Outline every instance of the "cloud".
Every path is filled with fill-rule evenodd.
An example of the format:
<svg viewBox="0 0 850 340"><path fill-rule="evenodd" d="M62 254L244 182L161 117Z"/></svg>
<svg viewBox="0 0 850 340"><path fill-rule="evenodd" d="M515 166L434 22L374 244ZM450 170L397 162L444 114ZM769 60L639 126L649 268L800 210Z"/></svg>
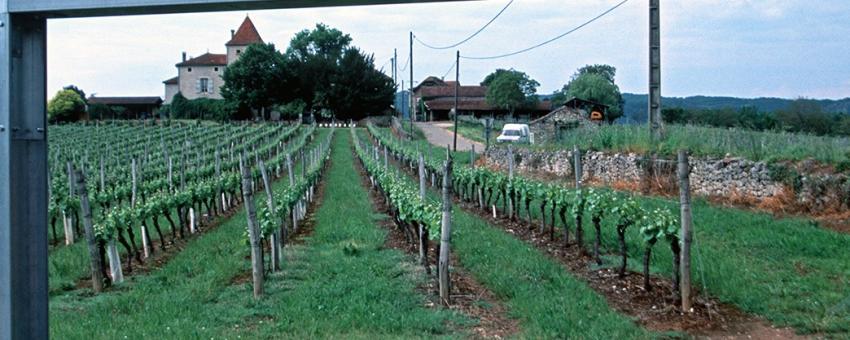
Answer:
<svg viewBox="0 0 850 340"><path fill-rule="evenodd" d="M663 90L665 95L720 94L758 96L765 92L782 96L841 96L850 77L850 65L845 61L850 52L850 26L845 19L850 12L849 0L676 0L662 2L662 24ZM49 91L53 92L70 83L103 95L164 95L161 81L174 76L182 50L196 56L208 51L222 54L230 33L244 19L245 12L215 13L49 20L48 28ZM250 14L264 39L284 50L295 33L323 22L352 35L355 44L368 53L374 53L378 67L386 62L397 47L401 65L407 60L409 30L427 42L440 45L451 44L471 34L498 12L509 0L254 11ZM558 90L578 67L594 63L607 63L618 67L618 82L623 91L646 92L648 13L645 0L633 0L599 21L548 46L523 55L498 60L461 62L461 81L468 84L477 83L496 68L514 68L527 72L541 83L540 93ZM482 56L511 52L551 38L595 16L620 0L518 0L482 34L460 47L463 55ZM415 80L430 75L442 76L454 61L454 50L434 51L417 44L413 47ZM408 72L401 72L402 79L408 82Z"/></svg>

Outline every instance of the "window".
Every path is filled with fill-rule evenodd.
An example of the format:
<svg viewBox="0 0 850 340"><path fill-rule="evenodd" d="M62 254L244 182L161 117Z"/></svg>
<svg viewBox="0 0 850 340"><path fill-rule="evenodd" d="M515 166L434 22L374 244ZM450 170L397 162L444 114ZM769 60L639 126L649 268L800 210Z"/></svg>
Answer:
<svg viewBox="0 0 850 340"><path fill-rule="evenodd" d="M241 50L237 49L236 52L236 53L238 56L241 52Z"/></svg>
<svg viewBox="0 0 850 340"><path fill-rule="evenodd" d="M208 78L200 78L198 81L198 92L201 93L212 93L212 84L210 79Z"/></svg>
<svg viewBox="0 0 850 340"><path fill-rule="evenodd" d="M213 69L217 72L220 70L218 69L220 68L216 67Z"/></svg>
<svg viewBox="0 0 850 340"><path fill-rule="evenodd" d="M192 67L188 68L188 72L192 72L192 68L190 68Z"/></svg>

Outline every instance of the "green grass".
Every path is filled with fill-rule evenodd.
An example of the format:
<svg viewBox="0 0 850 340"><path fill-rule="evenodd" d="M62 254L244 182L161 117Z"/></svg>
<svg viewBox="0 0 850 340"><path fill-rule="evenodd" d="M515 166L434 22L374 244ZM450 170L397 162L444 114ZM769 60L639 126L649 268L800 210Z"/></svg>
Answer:
<svg viewBox="0 0 850 340"><path fill-rule="evenodd" d="M531 147L547 149L572 148L574 144L583 149L602 151L647 153L654 150L663 155L675 155L679 149L688 149L693 155L722 157L728 154L756 161L771 161L789 160L794 161L813 159L826 164L838 164L844 161L849 161L847 151L850 147L850 138L844 137L816 136L806 134L707 127L697 126L669 125L665 126L665 135L657 147L654 147L646 125L603 125L597 130L584 130L578 129L564 132L561 140ZM483 142L484 129L482 125L463 121L459 126L459 134L477 141ZM492 143L500 131L495 126L491 136Z"/></svg>
<svg viewBox="0 0 850 340"><path fill-rule="evenodd" d="M478 280L505 302L512 317L518 318L521 322L522 333L519 337L532 338L574 338L591 339L614 338L648 338L653 336L624 316L617 313L608 306L607 301L584 283L570 274L562 264L548 257L533 247L479 218L455 207L453 211L453 222L452 245L462 265ZM433 149L434 154L444 154L443 150ZM467 153L459 153L457 158L462 158Z"/></svg>
<svg viewBox="0 0 850 340"><path fill-rule="evenodd" d="M244 238L245 212L241 211L214 230L191 242L162 268L147 275L139 276L119 288L94 297L79 291L51 298L50 308L51 334L52 338L73 339L163 338L172 339L249 338L404 338L453 336L453 325L466 325L468 321L448 311L425 308L426 298L413 289L422 278L408 266L405 256L400 252L383 248L386 232L376 226L375 220L386 217L373 212L366 193L356 176L352 176L352 157L346 133L338 132L334 141L333 164L326 175L327 187L323 203L316 214L315 232L304 245L287 247L283 273L267 276L265 297L259 301L252 300L250 283L232 283L234 278L243 276L250 270ZM288 181L278 181L273 187L282 188Z"/></svg>
<svg viewBox="0 0 850 340"><path fill-rule="evenodd" d="M776 218L769 214L738 209L714 206L698 198L692 205L694 229L693 264L693 282L700 290L722 301L736 305L743 310L766 318L776 325L793 327L800 333L825 333L850 338L850 254L847 250L850 243L850 235L824 229L811 220L803 218ZM672 269L672 255L667 245L657 244L654 249L651 269L656 274L670 276ZM643 242L635 226L626 231L630 263L637 265L643 256ZM662 207L678 213L678 201L660 198L638 197L639 204L648 209ZM603 248L610 254L618 254L615 227L604 219L603 224ZM589 248L594 236L589 216L584 216L585 240ZM456 163L468 164L468 152L455 153ZM446 151L432 150L432 156L444 157ZM539 217L539 208L532 208L534 218ZM531 207L539 207L539 202L534 202Z"/></svg>

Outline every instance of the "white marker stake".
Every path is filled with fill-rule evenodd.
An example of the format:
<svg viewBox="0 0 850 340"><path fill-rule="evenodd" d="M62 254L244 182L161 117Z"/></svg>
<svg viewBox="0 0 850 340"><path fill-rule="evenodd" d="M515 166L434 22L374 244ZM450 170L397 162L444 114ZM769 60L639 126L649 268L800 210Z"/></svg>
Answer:
<svg viewBox="0 0 850 340"><path fill-rule="evenodd" d="M190 221L190 232L194 234L196 232L195 217L194 209L192 208L189 209Z"/></svg>
<svg viewBox="0 0 850 340"><path fill-rule="evenodd" d="M143 246L144 258L149 258L149 241L147 237L146 227L143 224L141 227L141 235L143 243Z"/></svg>
<svg viewBox="0 0 850 340"><path fill-rule="evenodd" d="M492 210L493 218L497 218L496 210L496 206L494 205L492 205Z"/></svg>
<svg viewBox="0 0 850 340"><path fill-rule="evenodd" d="M114 238L108 242L107 251L110 269L110 273L112 277L112 281L115 283L119 283L123 282L123 274L119 255L116 244Z"/></svg>

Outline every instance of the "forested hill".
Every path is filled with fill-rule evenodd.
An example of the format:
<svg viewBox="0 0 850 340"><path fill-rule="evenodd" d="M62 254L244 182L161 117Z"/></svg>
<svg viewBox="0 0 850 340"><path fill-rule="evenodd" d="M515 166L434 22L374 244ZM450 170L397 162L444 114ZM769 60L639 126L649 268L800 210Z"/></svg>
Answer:
<svg viewBox="0 0 850 340"><path fill-rule="evenodd" d="M738 109L745 106L750 106L757 107L759 111L768 112L772 112L786 108L794 99L772 98L748 98L726 97L700 96L693 96L691 97L664 97L662 103L665 108L679 107L689 109L712 109L731 108ZM625 102L624 111L626 116L637 121L642 121L646 119L647 99L647 95L643 94L639 94L623 93L623 98ZM846 98L839 100L817 100L821 105L824 112L835 112L850 113L850 98Z"/></svg>

